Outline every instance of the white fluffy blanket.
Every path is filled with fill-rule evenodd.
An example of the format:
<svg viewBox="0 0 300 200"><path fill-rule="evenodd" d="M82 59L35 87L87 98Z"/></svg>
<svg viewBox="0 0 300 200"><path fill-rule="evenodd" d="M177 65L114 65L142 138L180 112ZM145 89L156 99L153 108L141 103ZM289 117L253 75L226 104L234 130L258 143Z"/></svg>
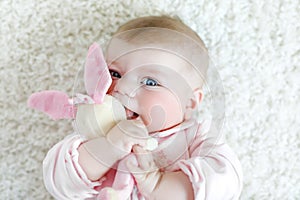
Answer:
<svg viewBox="0 0 300 200"><path fill-rule="evenodd" d="M296 0L282 0L268 1L254 0L250 1L216 0L129 0L119 1L91 0L87 1L75 0L0 0L0 127L0 199L52 199L43 186L42 173L42 161L49 148L60 140L72 130L70 121L51 121L47 116L27 108L26 101L29 95L34 92L47 89L55 89L71 93L78 68L83 65L88 46L95 41L108 39L110 35L120 24L138 16L166 14L176 14L202 37L212 55L223 83L226 100L226 123L223 129L228 142L239 156L244 170L244 188L240 199L300 199L300 88L300 23L300 3Z"/></svg>

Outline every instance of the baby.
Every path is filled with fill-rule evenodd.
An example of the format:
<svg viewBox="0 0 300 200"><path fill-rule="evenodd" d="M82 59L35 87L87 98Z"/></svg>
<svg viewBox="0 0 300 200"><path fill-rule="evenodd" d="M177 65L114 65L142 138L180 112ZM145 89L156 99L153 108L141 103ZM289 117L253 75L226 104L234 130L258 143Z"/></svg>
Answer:
<svg viewBox="0 0 300 200"><path fill-rule="evenodd" d="M131 184L135 186L129 192L116 196L110 194L109 198L115 199L238 199L241 191L242 183L242 175L239 161L230 148L219 138L215 138L214 128L207 122L197 122L194 115L203 97L202 87L205 82L205 76L208 65L208 56L205 46L197 34L179 20L165 16L157 17L152 16L134 19L121 26L108 44L105 57L108 65L112 81L108 94L119 100L125 108L127 119L120 122L107 132L106 137L100 137L88 140L75 133L68 136L53 147L48 153L44 161L44 179L47 190L57 199L106 199L108 190L116 186L116 178L118 188L125 188ZM149 137L157 142L157 148L150 150L146 148L149 142Z"/></svg>

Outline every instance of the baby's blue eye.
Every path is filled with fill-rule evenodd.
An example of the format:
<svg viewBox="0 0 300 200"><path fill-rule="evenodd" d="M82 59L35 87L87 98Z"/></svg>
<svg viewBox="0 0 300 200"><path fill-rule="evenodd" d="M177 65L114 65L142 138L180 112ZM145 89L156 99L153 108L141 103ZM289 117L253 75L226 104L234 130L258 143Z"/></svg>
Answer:
<svg viewBox="0 0 300 200"><path fill-rule="evenodd" d="M111 70L109 70L112 77L115 78L121 78L121 76L118 72Z"/></svg>
<svg viewBox="0 0 300 200"><path fill-rule="evenodd" d="M159 85L157 81L153 79L149 78L144 78L141 82L141 83L146 85L149 86L158 86Z"/></svg>

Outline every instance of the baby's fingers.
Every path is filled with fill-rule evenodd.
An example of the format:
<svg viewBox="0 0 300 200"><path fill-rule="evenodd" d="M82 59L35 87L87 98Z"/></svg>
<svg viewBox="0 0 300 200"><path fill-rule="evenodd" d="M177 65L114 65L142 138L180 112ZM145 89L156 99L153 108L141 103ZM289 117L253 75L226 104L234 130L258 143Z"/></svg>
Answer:
<svg viewBox="0 0 300 200"><path fill-rule="evenodd" d="M147 173L157 170L157 168L153 158L152 153L146 150L140 146L139 145L135 145L134 147L133 145L133 151L135 154L138 165L140 169Z"/></svg>
<svg viewBox="0 0 300 200"><path fill-rule="evenodd" d="M146 177L146 174L143 169L141 169L138 163L137 159L135 155L131 155L129 159L128 159L126 163L127 167L130 172L138 182L140 181L144 181Z"/></svg>
<svg viewBox="0 0 300 200"><path fill-rule="evenodd" d="M148 155L151 153L146 154L145 151L140 147L134 147L134 151L141 153L139 154L134 155L136 156L131 156L129 160L127 162L127 167L136 180L139 191L140 192L145 196L149 197L152 193L157 185L161 177L161 175L159 171L155 166L152 156ZM144 152L142 155L141 152Z"/></svg>

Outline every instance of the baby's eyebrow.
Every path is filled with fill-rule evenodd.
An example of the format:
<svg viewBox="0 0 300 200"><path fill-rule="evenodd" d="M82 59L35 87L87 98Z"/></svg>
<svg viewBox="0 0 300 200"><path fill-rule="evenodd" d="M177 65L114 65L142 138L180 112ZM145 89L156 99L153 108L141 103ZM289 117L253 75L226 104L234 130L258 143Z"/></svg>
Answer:
<svg viewBox="0 0 300 200"><path fill-rule="evenodd" d="M164 78L168 77L168 72L155 68L149 68L145 70L145 74L146 73L150 76L155 76L157 78L162 78L166 77Z"/></svg>

